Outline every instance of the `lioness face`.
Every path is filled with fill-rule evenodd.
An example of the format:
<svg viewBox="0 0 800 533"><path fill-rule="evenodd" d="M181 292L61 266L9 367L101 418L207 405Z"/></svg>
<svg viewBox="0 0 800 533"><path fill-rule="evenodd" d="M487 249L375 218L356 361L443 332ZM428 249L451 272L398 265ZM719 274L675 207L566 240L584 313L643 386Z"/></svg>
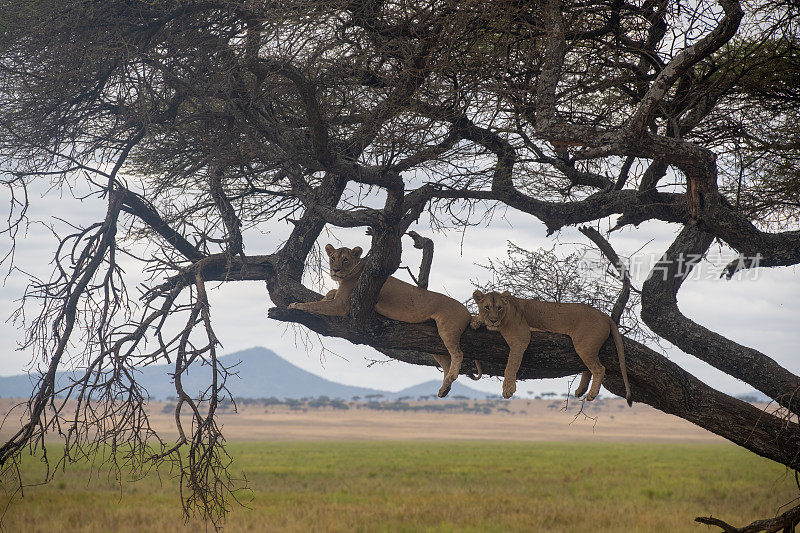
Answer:
<svg viewBox="0 0 800 533"><path fill-rule="evenodd" d="M359 263L360 258L363 251L359 246L351 249L346 247L338 248L334 248L331 244L327 244L325 250L329 257L330 273L331 278L335 281L341 281L347 279L353 272L355 268Z"/></svg>
<svg viewBox="0 0 800 533"><path fill-rule="evenodd" d="M478 290L473 293L473 297L478 307L480 317L489 331L497 331L501 325L506 316L507 310L510 303L508 292L502 294L493 291L485 294Z"/></svg>

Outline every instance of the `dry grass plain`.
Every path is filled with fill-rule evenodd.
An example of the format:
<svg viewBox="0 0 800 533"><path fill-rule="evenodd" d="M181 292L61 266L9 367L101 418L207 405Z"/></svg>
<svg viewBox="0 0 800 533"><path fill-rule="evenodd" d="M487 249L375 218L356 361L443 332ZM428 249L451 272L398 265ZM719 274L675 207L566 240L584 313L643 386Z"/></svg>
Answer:
<svg viewBox="0 0 800 533"><path fill-rule="evenodd" d="M711 514L739 525L780 512L780 507L799 495L793 479L784 468L745 451L682 420L638 404L629 409L622 400L606 400L585 405L571 399L566 410L563 400L519 400L509 401L407 403L405 412L371 409L365 404L350 404L348 409L271 406L251 402L239 404L239 412L222 416L236 475L247 475L249 490L238 493L248 508L235 506L224 527L228 531L427 531L670 532L715 530L692 522L695 516ZM195 520L182 523L176 482L166 471L132 483L95 472L85 463L78 463L61 472L48 485L27 487L24 500L13 502L3 519L4 532L200 531L206 526ZM173 421L168 405L152 403L152 424L167 431ZM27 460L23 471L36 481L37 461ZM449 405L450 412L428 412L431 407ZM3 399L0 413L12 404ZM8 499L0 493L0 507Z"/></svg>
<svg viewBox="0 0 800 533"><path fill-rule="evenodd" d="M257 401L238 403L236 413L231 407L221 412L220 419L226 438L230 441L339 440L464 440L539 441L689 443L726 442L719 437L680 418L666 414L644 404L635 404L629 408L622 399L604 399L583 403L578 400L518 400L403 402L406 410L373 409L368 403L348 403L349 409L315 408L301 404L293 408L283 405L266 405ZM167 435L174 434L174 416L170 403L152 402L149 407L152 427ZM0 432L0 440L8 436L13 428L15 410ZM0 415L5 415L18 400L0 399ZM447 411L430 411L436 408L447 408Z"/></svg>
<svg viewBox="0 0 800 533"><path fill-rule="evenodd" d="M346 410L327 408L318 409L308 408L291 409L284 406L239 405L237 414L224 414L221 418L227 438L231 440L401 440L491 440L527 442L534 441L617 442L725 442L721 438L678 417L666 414L644 404L635 404L629 408L622 399L610 399L584 403L572 399L567 403L562 400L511 400L408 402L409 411L370 409L366 403L353 404ZM172 412L163 412L162 403L152 407L153 425L168 432L174 423ZM437 406L454 406L448 412L430 412L422 409ZM467 411L477 407L488 409L490 414Z"/></svg>

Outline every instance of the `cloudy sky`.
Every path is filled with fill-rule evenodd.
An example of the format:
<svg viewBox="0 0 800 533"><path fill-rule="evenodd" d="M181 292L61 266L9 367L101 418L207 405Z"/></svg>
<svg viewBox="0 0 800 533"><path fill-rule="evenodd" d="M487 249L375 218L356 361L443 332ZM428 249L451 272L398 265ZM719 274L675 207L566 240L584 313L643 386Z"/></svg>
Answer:
<svg viewBox="0 0 800 533"><path fill-rule="evenodd" d="M338 382L395 391L426 380L442 378L438 370L393 362L371 364L376 360L383 361L387 358L368 348L336 339L321 339L298 326L290 326L267 319L267 309L272 305L263 282L234 282L210 290L213 321L225 354L255 346L266 346L299 367ZM682 311L697 322L744 345L763 351L794 373L800 373L800 359L796 348L800 345L800 278L795 268L763 269L742 273L729 282L717 276L732 253L714 244L699 274L685 283L678 297ZM543 225L530 216L509 210L497 212L490 225L467 229L466 233L431 233L424 219L413 229L435 240L435 254L429 287L464 301L471 293L475 282L487 282L488 272L478 266L490 258L505 258L508 240L526 249L549 248L558 241L559 251L568 252L571 243L587 243L586 238L571 227L548 239ZM25 236L18 241L15 263L20 270L9 273L6 264L1 272L5 277L0 290L0 311L5 319L12 313L28 281L28 274L48 278L55 239L50 230L38 222L31 225ZM648 268L669 245L679 229L673 225L649 222L636 229L627 229L612 233L609 240L621 256L631 256L635 285L640 288ZM54 190L42 197L40 191L33 195L31 219L64 228L58 217L83 224L101 220L106 209L102 202L89 199L80 201ZM676 349L667 347L666 356L714 387L733 394L751 391L752 387L727 376ZM0 375L22 374L31 364L29 354L16 350L23 337L18 325L0 322ZM247 254L271 253L291 228L282 223L245 236ZM369 238L360 230L338 230L320 239L319 246L329 242L338 245L369 247ZM529 381L520 385L521 397L529 391L566 393L569 379ZM466 385L498 394L501 383L495 378L486 378L476 383L462 377ZM407 241L402 262L417 271L421 254ZM6 235L0 236L0 253L8 251L9 241ZM0 204L6 209L9 194L1 191ZM335 288L334 283L326 279L324 288ZM397 276L409 280L405 270ZM130 275L137 270L130 264Z"/></svg>

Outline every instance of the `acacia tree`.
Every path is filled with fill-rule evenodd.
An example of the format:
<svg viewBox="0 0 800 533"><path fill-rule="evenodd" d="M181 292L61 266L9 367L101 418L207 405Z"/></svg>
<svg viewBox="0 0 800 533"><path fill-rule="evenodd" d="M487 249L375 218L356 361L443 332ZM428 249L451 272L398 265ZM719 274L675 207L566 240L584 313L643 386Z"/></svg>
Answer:
<svg viewBox="0 0 800 533"><path fill-rule="evenodd" d="M235 485L227 475L228 459L215 413L230 371L219 363L206 283L265 280L273 319L302 324L314 331L373 346L389 356L413 364L435 364L429 353L447 353L432 324L393 323L372 311L380 286L400 263L403 235L424 211L436 227L462 227L501 205L540 219L550 235L564 227L614 218L614 229L656 220L683 228L641 289L641 319L656 335L772 397L781 409L772 415L712 389L647 346L626 338L625 347L633 399L696 423L760 455L797 470L800 445L798 378L761 352L736 343L689 320L678 308L675 297L691 268L715 239L742 254L725 272L800 264L798 142L800 78L796 12L780 0L721 0L714 4L658 0L553 0L529 2L347 0L98 2L44 0L0 5L0 173L12 199L6 232L12 242L26 223L29 185L45 181L56 186L83 180L90 193L108 202L105 218L59 238L52 278L29 285L25 349L50 363L33 390L21 428L0 449L0 466L13 473L24 449L35 450L51 432L61 435L67 459L83 453L105 453L112 465L135 468L172 460L180 468L185 507L214 520L222 518ZM321 231L330 228L368 227L373 244L346 317L322 317L287 308L289 303L322 297L302 284ZM164 441L150 429L135 368L158 360L174 365L176 442ZM571 375L582 369L568 338L535 332L519 373L522 379ZM485 373L501 375L507 349L497 333L467 330L461 341L467 359L481 360ZM284 242L268 255L249 255L246 234L281 220L293 224ZM207 389L198 396L182 389L181 375L201 363L214 369ZM140 294L129 293L118 261L123 253L150 276ZM611 344L600 355L608 370L604 385L615 394L624 390ZM55 376L68 360L82 372L71 384L57 385ZM798 521L799 507L763 527Z"/></svg>

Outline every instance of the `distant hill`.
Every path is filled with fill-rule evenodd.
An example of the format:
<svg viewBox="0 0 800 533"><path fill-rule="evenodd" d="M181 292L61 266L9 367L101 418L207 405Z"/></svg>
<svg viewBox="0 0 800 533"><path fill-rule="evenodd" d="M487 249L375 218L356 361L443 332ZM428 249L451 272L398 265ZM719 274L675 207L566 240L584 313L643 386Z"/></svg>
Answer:
<svg viewBox="0 0 800 533"><path fill-rule="evenodd" d="M409 387L395 393L391 393L390 399L396 399L403 398L416 400L416 399L427 396L432 398L437 396L438 391L441 386L441 381L432 380ZM469 399L486 399L487 396L500 398L500 396L473 389L459 382L462 380L466 381L468 378L461 376L458 381L454 382L447 397L449 399L458 399L455 397L465 397Z"/></svg>
<svg viewBox="0 0 800 533"><path fill-rule="evenodd" d="M15 375L17 376L0 377L0 397L9 398L25 398L29 397L33 388L33 384L28 375Z"/></svg>
<svg viewBox="0 0 800 533"><path fill-rule="evenodd" d="M752 403L767 403L772 401L768 396L761 392L753 389L749 392L743 393L735 395L735 397L741 400Z"/></svg>
<svg viewBox="0 0 800 533"><path fill-rule="evenodd" d="M391 400L406 396L415 399L421 396L436 395L441 383L436 381L426 382L395 393L387 391L346 385L327 380L297 367L266 348L256 347L220 357L220 361L227 366L236 365L233 370L239 374L230 378L227 385L234 397L249 398L276 397L282 399L291 398L295 399L324 396L349 400L355 396L381 395L379 399ZM176 395L169 374L173 367L166 365L153 365L141 369L136 379L149 392L151 399L162 400ZM26 375L0 377L0 397L28 397L32 388L31 378ZM191 369L182 379L185 391L192 394L207 386L210 379L210 368L199 366ZM478 399L486 398L486 393L472 389L456 381L448 397L461 396ZM58 381L66 380L68 374L59 372Z"/></svg>

